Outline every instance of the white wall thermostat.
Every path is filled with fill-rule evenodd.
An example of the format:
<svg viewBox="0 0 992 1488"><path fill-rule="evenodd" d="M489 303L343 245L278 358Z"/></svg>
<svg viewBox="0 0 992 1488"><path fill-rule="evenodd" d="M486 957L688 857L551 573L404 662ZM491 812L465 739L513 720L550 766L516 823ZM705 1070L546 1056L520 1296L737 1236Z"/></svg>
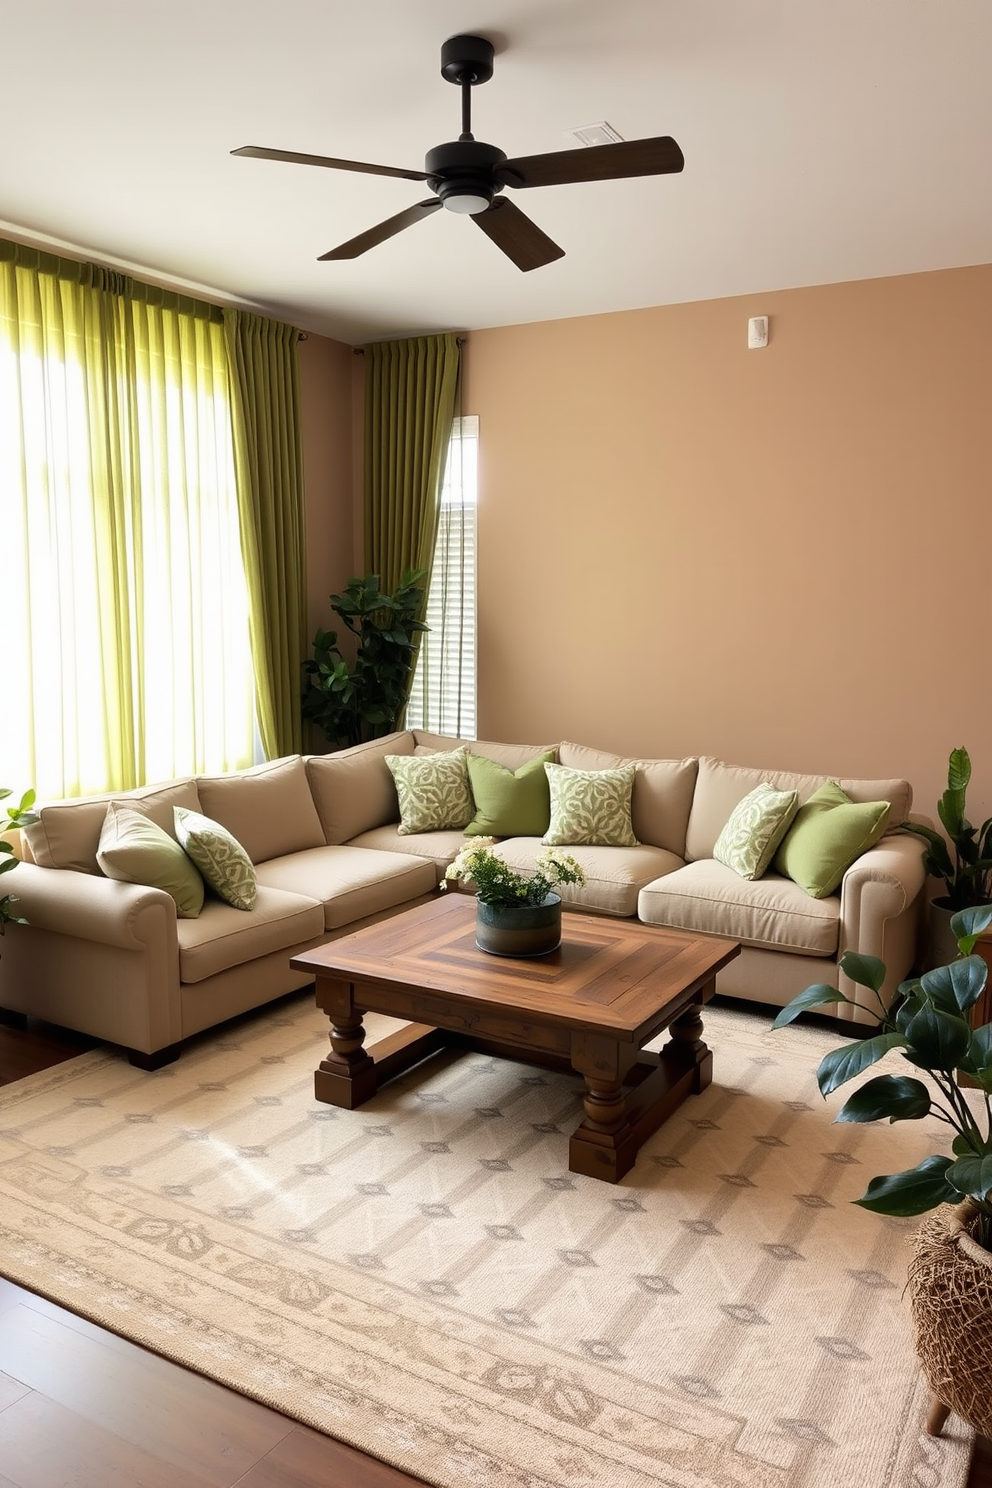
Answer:
<svg viewBox="0 0 992 1488"><path fill-rule="evenodd" d="M748 326L748 348L754 349L766 347L768 340L768 316L763 316L749 318Z"/></svg>

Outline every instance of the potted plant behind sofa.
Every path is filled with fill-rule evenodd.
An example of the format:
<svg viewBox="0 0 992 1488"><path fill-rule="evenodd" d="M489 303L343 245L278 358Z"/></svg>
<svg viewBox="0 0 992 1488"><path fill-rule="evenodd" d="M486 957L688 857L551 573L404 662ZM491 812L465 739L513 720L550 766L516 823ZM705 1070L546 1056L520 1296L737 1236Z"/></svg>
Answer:
<svg viewBox="0 0 992 1488"><path fill-rule="evenodd" d="M4 818L0 823L0 832L13 828L19 829L39 820L37 815L30 810L35 800L35 792L29 789L22 797L18 806L5 808ZM14 913L12 907L17 902L15 895L0 895L0 935L4 932L5 925L9 923L22 924L27 922ZM18 862L9 841L0 841L0 874L12 870ZM0 787L0 800L5 800L13 793L8 789Z"/></svg>
<svg viewBox="0 0 992 1488"><path fill-rule="evenodd" d="M913 1067L929 1076L929 1086L914 1074L878 1074L854 1090L835 1118L839 1122L905 1121L934 1116L953 1131L949 1154L926 1155L915 1168L871 1179L863 1196L853 1202L879 1214L905 1217L933 1213L918 1229L908 1282L918 1353L932 1394L926 1430L938 1435L951 1409L984 1435L992 1434L992 1172L992 1022L973 1028L971 1020L985 990L990 967L973 951L978 938L992 923L992 903L959 911L950 919L960 957L901 984L890 1009L880 999L887 968L878 958L846 952L839 964L849 979L871 991L879 1005L881 1032L832 1051L821 1060L816 1079L824 1098L895 1050ZM825 983L802 991L774 1020L773 1028L783 1027L804 1010L850 1000ZM962 1074L983 1093L966 1095L960 1086Z"/></svg>
<svg viewBox="0 0 992 1488"><path fill-rule="evenodd" d="M346 747L389 734L397 727L407 702L418 636L429 628L419 618L425 592L419 583L425 571L407 571L392 595L382 593L378 574L351 579L342 594L330 595L331 608L356 639L354 659L349 663L338 645L338 631L317 630L313 644L314 656L303 663L305 682L302 700L302 718L318 727L333 747Z"/></svg>
<svg viewBox="0 0 992 1488"><path fill-rule="evenodd" d="M927 961L932 967L952 960L957 952L956 938L951 927L951 917L957 912L989 903L992 899L992 816L976 829L966 817L966 793L972 771L968 750L962 747L952 750L949 758L947 786L936 808L950 844L940 832L919 823L904 821L900 827L924 838L928 844L923 860L926 874L943 882L945 893L931 899L928 928Z"/></svg>

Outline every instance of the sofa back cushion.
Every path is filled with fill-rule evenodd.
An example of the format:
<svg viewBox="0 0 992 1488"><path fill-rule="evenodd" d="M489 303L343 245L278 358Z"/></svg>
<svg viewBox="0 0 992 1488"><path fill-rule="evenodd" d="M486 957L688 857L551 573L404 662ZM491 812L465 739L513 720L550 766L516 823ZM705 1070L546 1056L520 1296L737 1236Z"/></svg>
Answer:
<svg viewBox="0 0 992 1488"><path fill-rule="evenodd" d="M24 830L22 836L27 848L26 856L42 867L68 869L94 874L102 873L96 856L110 801L116 801L138 809L172 837L176 836L172 809L177 806L196 811L200 811L200 802L195 781L188 779L126 791L53 802L36 808L40 820Z"/></svg>
<svg viewBox="0 0 992 1488"><path fill-rule="evenodd" d="M634 834L639 842L664 849L685 858L686 833L696 778L697 761L693 758L674 760L626 757L564 741L559 746L559 763L573 769L590 770L614 769L632 764L636 766L631 803L631 818Z"/></svg>
<svg viewBox="0 0 992 1488"><path fill-rule="evenodd" d="M255 767L218 776L198 777L197 784L202 814L221 824L242 845L253 863L324 845L323 831L308 783L303 757L296 755L281 758Z"/></svg>
<svg viewBox="0 0 992 1488"><path fill-rule="evenodd" d="M480 755L514 771L526 764L540 754L550 754L557 761L557 747L556 743L534 744L516 744L474 739L465 739L434 734L420 730L414 730L413 735L417 753L438 752L451 752L462 746L472 754Z"/></svg>
<svg viewBox="0 0 992 1488"><path fill-rule="evenodd" d="M887 830L894 830L909 814L912 803L912 790L908 781L895 779L860 780L729 765L722 761L704 756L698 761L698 775L688 823L685 856L690 862L710 858L721 831L739 802L765 780L778 790L798 792L800 806L829 779L835 780L851 801L861 803L887 801L891 803Z"/></svg>
<svg viewBox="0 0 992 1488"><path fill-rule="evenodd" d="M399 819L396 787L385 761L385 755L412 755L414 751L414 734L409 731L402 731L323 756L309 756L306 760L307 777L327 845L340 845L365 832L370 831Z"/></svg>

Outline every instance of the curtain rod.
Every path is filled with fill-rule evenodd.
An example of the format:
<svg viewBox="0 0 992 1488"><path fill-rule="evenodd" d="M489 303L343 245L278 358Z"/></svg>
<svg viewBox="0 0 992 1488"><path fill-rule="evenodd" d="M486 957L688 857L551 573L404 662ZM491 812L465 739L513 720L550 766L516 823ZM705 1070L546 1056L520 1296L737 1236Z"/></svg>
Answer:
<svg viewBox="0 0 992 1488"><path fill-rule="evenodd" d="M365 346L355 346L352 349L354 355L365 355ZM458 346L462 346L467 343L467 337L456 337L456 343Z"/></svg>

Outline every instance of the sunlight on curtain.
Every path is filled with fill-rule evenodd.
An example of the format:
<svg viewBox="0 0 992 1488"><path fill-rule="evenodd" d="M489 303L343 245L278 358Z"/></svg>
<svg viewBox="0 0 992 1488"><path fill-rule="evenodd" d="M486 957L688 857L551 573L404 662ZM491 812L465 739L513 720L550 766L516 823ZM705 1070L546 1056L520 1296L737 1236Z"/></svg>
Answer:
<svg viewBox="0 0 992 1488"><path fill-rule="evenodd" d="M240 562L226 349L222 324L5 261L0 264L0 530L3 556L5 717L1 783L17 791L32 784L42 797L77 794L251 763L253 755L253 693L245 584Z"/></svg>
<svg viewBox="0 0 992 1488"><path fill-rule="evenodd" d="M421 643L406 713L406 725L464 738L476 738L476 530L478 447L478 417L465 415L454 419L440 497L439 525L425 617L429 628Z"/></svg>

